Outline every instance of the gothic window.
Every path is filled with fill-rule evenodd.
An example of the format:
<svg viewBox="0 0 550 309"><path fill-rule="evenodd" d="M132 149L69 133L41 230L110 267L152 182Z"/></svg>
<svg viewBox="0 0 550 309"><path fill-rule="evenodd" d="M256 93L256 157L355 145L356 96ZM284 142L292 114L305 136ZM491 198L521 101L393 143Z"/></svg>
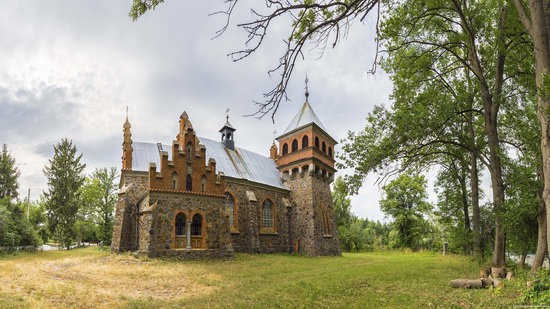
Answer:
<svg viewBox="0 0 550 309"><path fill-rule="evenodd" d="M298 150L298 142L295 138L292 142L292 152L294 152Z"/></svg>
<svg viewBox="0 0 550 309"><path fill-rule="evenodd" d="M205 175L204 174L201 178L201 192L206 192L206 180L207 180Z"/></svg>
<svg viewBox="0 0 550 309"><path fill-rule="evenodd" d="M176 217L175 221L176 233L175 231L176 236L185 236L186 234L186 217L184 213L179 213Z"/></svg>
<svg viewBox="0 0 550 309"><path fill-rule="evenodd" d="M318 148L319 148L319 141L318 137L315 137L315 147Z"/></svg>
<svg viewBox="0 0 550 309"><path fill-rule="evenodd" d="M202 216L199 214L195 214L192 219L191 228L191 236L201 236L202 234Z"/></svg>
<svg viewBox="0 0 550 309"><path fill-rule="evenodd" d="M186 191L192 191L192 178L191 174L187 174L186 179Z"/></svg>
<svg viewBox="0 0 550 309"><path fill-rule="evenodd" d="M321 149L323 153L326 153L326 146L325 142L322 142L322 149Z"/></svg>
<svg viewBox="0 0 550 309"><path fill-rule="evenodd" d="M229 215L230 227L235 228L236 228L236 212L235 201L233 197L230 193L226 192L225 195L226 199L225 204L225 209L228 215Z"/></svg>
<svg viewBox="0 0 550 309"><path fill-rule="evenodd" d="M331 236L330 224L329 215L327 211L325 210L324 209L322 213L323 225L323 232L324 236Z"/></svg>
<svg viewBox="0 0 550 309"><path fill-rule="evenodd" d="M274 214L274 210L272 202L268 199L267 199L263 202L262 206L262 210L261 227L264 228L274 228L274 218L275 220Z"/></svg>
<svg viewBox="0 0 550 309"><path fill-rule="evenodd" d="M332 159L333 155L331 146L330 145L328 148L328 154Z"/></svg>
<svg viewBox="0 0 550 309"><path fill-rule="evenodd" d="M178 180L178 176L176 172L175 171L172 175L172 180L171 187L172 189L176 189L176 190L178 189L178 185L177 180Z"/></svg>
<svg viewBox="0 0 550 309"><path fill-rule="evenodd" d="M282 154L284 155L288 154L288 144L285 143L283 146L282 150Z"/></svg>
<svg viewBox="0 0 550 309"><path fill-rule="evenodd" d="M305 135L302 139L302 148L305 148L309 146L309 139L307 135Z"/></svg>
<svg viewBox="0 0 550 309"><path fill-rule="evenodd" d="M187 160L190 161L191 161L193 150L193 146L191 142L190 141L187 145Z"/></svg>

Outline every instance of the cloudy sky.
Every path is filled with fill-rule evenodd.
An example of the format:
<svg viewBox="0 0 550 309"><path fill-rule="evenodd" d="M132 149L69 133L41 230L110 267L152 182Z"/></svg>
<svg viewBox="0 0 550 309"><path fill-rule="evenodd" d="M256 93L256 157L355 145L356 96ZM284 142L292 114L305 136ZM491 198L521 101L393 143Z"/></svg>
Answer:
<svg viewBox="0 0 550 309"><path fill-rule="evenodd" d="M248 59L235 63L226 54L245 47L246 33L235 24L251 20L250 5L254 0L241 2L227 32L219 38L211 39L226 21L222 16L208 17L209 13L224 9L224 1L168 1L133 23L127 15L132 1L85 0L79 1L40 1L0 0L0 143L6 143L16 158L20 172L20 193L23 197L31 188L31 200L37 199L47 185L42 169L53 155L53 145L65 137L71 139L82 153L89 173L98 167L121 166L122 126L128 106L134 141L171 143L177 133L179 116L183 111L187 111L198 135L219 140L219 131L225 121L225 110L229 108L230 121L237 130L235 134L235 145L268 156L274 130L283 131L304 102L304 78L309 77L310 103L331 135L339 141L347 136L348 130L357 131L364 127L367 114L375 104L388 104L392 85L386 75L379 70L375 75L366 74L374 60L374 41L371 21L364 24L356 22L348 36L336 49L327 49L321 59L315 50L305 53L306 59L298 63L288 90L291 101L283 103L275 117L275 125L268 116L261 120L242 116L256 111L252 100L262 100L262 93L270 90L277 82L276 76L270 78L266 71L276 65L283 46L282 40L288 36L288 24L286 20L275 24L262 48ZM379 190L369 178L359 195L352 198L352 209L358 216L373 219L384 219L378 207ZM339 171L340 176L351 171Z"/></svg>

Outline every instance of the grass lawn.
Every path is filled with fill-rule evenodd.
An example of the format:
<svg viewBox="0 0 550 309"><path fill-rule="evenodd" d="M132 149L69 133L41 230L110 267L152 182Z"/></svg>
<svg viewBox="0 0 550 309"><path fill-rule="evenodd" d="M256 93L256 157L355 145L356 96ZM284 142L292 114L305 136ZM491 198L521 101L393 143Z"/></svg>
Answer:
<svg viewBox="0 0 550 309"><path fill-rule="evenodd" d="M140 259L127 255L111 255L94 247L65 251L48 251L31 254L25 253L0 257L0 307L94 307L103 308L122 307L145 308L157 307L242 308L305 307L324 308L374 308L507 307L515 304L521 290L525 285L525 279L521 272L516 280L507 281L504 288L478 290L452 289L449 283L451 279L464 278L476 278L479 274L479 265L466 257L424 253L381 252L369 253L346 253L341 257L310 258L285 254L259 255L238 254L232 261L182 261L155 259Z"/></svg>

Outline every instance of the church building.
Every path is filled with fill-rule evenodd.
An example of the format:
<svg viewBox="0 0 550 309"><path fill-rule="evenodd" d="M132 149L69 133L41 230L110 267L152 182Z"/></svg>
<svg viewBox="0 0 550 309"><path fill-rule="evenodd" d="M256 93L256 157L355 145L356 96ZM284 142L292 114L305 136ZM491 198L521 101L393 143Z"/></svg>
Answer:
<svg viewBox="0 0 550 309"><path fill-rule="evenodd" d="M330 189L335 173L334 147L336 142L327 131L311 107L306 90L306 101L283 133L274 140L267 156L238 147L237 129L230 124L228 119L219 131L219 141L199 137L186 111L179 117L179 131L171 144L136 142L132 141L131 126L127 117L123 126L124 138L122 146L122 168L111 250L116 253L130 251L151 257L164 256L178 256L184 258L230 258L234 252L258 253L285 252L297 252L312 256L341 254Z"/></svg>

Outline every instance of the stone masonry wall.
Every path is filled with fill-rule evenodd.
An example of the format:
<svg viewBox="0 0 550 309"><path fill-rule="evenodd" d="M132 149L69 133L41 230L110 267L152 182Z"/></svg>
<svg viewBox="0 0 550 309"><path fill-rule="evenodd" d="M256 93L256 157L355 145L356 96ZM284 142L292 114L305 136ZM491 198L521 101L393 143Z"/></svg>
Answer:
<svg viewBox="0 0 550 309"><path fill-rule="evenodd" d="M237 252L257 253L260 252L289 252L291 248L289 237L289 222L288 217L290 209L286 207L283 198L289 199L289 192L285 190L270 189L266 187L255 186L241 182L232 182L226 178L226 191L233 195L237 210L236 225L231 234L233 249ZM274 231L266 231L261 229L261 205L266 199L270 199L273 203L275 210L275 214ZM250 201L247 191L255 196L256 201Z"/></svg>
<svg viewBox="0 0 550 309"><path fill-rule="evenodd" d="M185 258L192 258L213 257L222 258L231 257L233 253L229 231L229 221L224 209L224 197L219 195L212 195L180 193L171 193L151 192L147 204L143 205L145 210L140 219L142 228L140 232L140 253L153 257L158 256L177 256ZM204 249L194 249L189 252L184 248L176 249L175 244L175 216L181 212L186 213L186 220L190 220L194 214L199 213L203 216Z"/></svg>
<svg viewBox="0 0 550 309"><path fill-rule="evenodd" d="M148 184L148 173L127 171L122 170L121 180L121 188L116 206L113 234L111 248L112 252L120 252L137 250L138 245L136 241L136 218L132 215L137 211L136 207L139 200L147 190ZM128 188L125 191L124 187Z"/></svg>
<svg viewBox="0 0 550 309"><path fill-rule="evenodd" d="M336 228L329 183L327 178L320 175L314 171L310 171L302 173L294 173L286 183L287 187L291 190L291 198L294 203L291 227L294 245L299 240L299 251L311 256L326 255L340 255L341 253L339 240ZM324 234L323 210L327 213L329 234Z"/></svg>

